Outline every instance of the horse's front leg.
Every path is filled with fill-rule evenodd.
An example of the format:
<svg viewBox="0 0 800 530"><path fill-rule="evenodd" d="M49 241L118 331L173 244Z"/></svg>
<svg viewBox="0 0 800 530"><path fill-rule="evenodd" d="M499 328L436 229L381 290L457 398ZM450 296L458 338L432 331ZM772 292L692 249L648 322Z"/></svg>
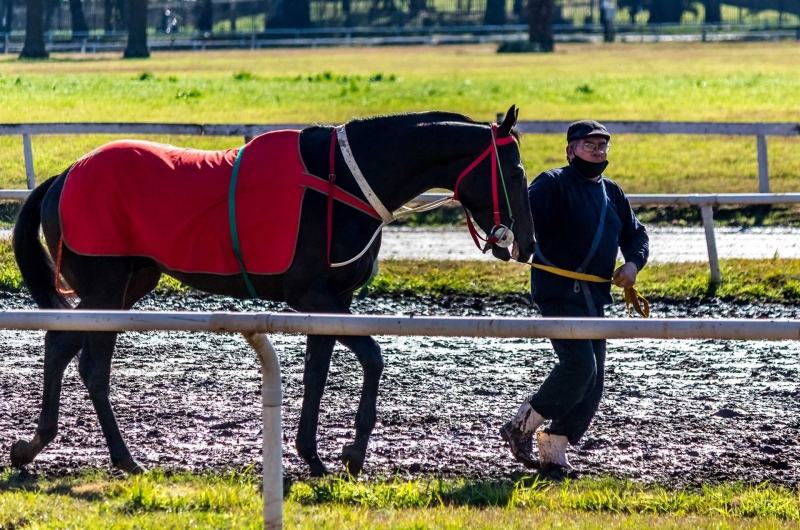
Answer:
<svg viewBox="0 0 800 530"><path fill-rule="evenodd" d="M319 457L317 451L317 429L320 404L329 371L332 354L336 338L328 336L309 335L307 341L305 363L303 379L304 393L301 413L296 442L296 446L299 456L309 464L311 476L316 477L322 476L328 473L327 469Z"/></svg>
<svg viewBox="0 0 800 530"><path fill-rule="evenodd" d="M363 379L361 396L355 421L356 434L354 442L344 446L342 454L342 460L348 473L355 475L359 474L363 468L368 442L376 423L377 416L376 407L380 380L384 367L384 363L379 345L371 337L359 336L342 336L337 339L355 353L363 369Z"/></svg>

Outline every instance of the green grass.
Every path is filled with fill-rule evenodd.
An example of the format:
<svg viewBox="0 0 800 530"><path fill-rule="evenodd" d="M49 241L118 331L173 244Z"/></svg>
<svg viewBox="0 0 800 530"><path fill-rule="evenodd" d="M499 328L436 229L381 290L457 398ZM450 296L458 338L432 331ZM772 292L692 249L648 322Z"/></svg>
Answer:
<svg viewBox="0 0 800 530"><path fill-rule="evenodd" d="M158 53L148 60L120 60L115 56L56 55L50 62L22 62L12 57L0 58L0 122L43 121L144 121L206 123L339 122L355 117L418 110L442 109L461 112L480 120L489 120L515 102L521 109L521 119L575 119L589 116L602 120L773 121L800 122L800 71L791 65L800 64L800 47L787 43L563 45L555 54L496 54L492 46L446 47L399 47L187 53ZM755 138L621 135L614 138L608 175L618 180L629 193L752 192L758 190ZM33 143L38 180L61 172L77 157L112 138L84 135L80 137L35 137ZM796 191L800 186L800 138L769 138L771 184L773 191ZM528 135L522 143L523 159L529 176L563 163L564 140L559 136ZM0 187L23 187L25 182L21 138L0 137ZM214 149L240 145L241 138L150 137L158 141Z"/></svg>
<svg viewBox="0 0 800 530"><path fill-rule="evenodd" d="M642 270L638 277L637 288L645 297L675 300L695 299L710 296L750 300L796 303L800 300L800 260L783 259L757 260L720 260L723 283L715 287L709 285L710 275L708 263L684 263L650 264ZM530 288L528 267L514 263L480 262L388 260L380 262L380 271L370 287L370 292L377 294L404 293L430 295L456 294L480 296L497 296L527 293ZM615 287L615 296L622 294Z"/></svg>
<svg viewBox="0 0 800 530"><path fill-rule="evenodd" d="M749 260L737 259L721 260L723 283L715 287L709 285L710 274L707 263L674 263L649 265L639 273L637 287L645 297L675 300L695 299L712 296L745 300L796 303L800 300L800 260L777 259ZM368 288L372 295L388 295L392 294L490 296L520 295L529 292L529 267L521 264L492 261L385 260L380 262L379 273ZM0 239L0 288L20 289L22 282L8 239ZM173 278L163 276L156 291L163 293L184 292L188 289Z"/></svg>
<svg viewBox="0 0 800 530"><path fill-rule="evenodd" d="M800 497L796 490L774 485L723 484L698 488L669 488L609 478L576 480L557 483L537 479L472 481L423 478L414 480L384 479L364 481L332 478L321 480L296 482L287 487L284 511L286 528L330 529L349 528L409 529L570 528L666 528L763 529L796 528L800 513ZM0 525L4 528L140 528L261 528L260 480L250 471L220 475L183 473L169 476L156 469L143 476L119 479L100 472L50 479L6 471L0 477Z"/></svg>

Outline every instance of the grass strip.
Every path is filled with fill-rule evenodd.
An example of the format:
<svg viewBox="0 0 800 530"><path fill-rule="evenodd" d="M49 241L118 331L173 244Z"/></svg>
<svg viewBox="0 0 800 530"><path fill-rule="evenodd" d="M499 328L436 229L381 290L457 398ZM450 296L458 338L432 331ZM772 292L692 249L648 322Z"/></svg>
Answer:
<svg viewBox="0 0 800 530"><path fill-rule="evenodd" d="M464 113L478 120L493 120L514 102L521 110L520 118L570 120L590 117L600 120L742 121L800 122L800 71L791 65L800 63L800 49L792 42L737 44L662 44L560 45L558 54L495 54L496 46L402 47L158 53L146 61L122 60L116 55L55 55L51 61L28 62L0 56L0 122L123 121L195 123L340 123L351 118L402 112L439 109ZM683 135L614 135L608 176L618 181L628 193L685 193L756 192L759 184L755 138ZM38 135L32 142L38 182L64 170L78 157L119 136L99 135L59 136ZM794 192L800 187L800 160L797 137L768 137L770 185L773 192ZM526 135L522 143L522 158L529 177L564 163L564 133L552 135ZM24 187L26 177L20 136L0 137L0 188ZM204 149L240 147L243 138L152 136L145 139Z"/></svg>
<svg viewBox="0 0 800 530"><path fill-rule="evenodd" d="M349 528L411 529L502 528L698 528L765 529L795 527L800 517L800 497L796 490L772 484L748 485L737 483L710 485L699 488L671 488L611 478L591 478L553 482L536 478L484 480L418 478L413 480L394 478L355 480L335 477L318 480L295 482L286 487L285 528ZM100 471L53 479L8 470L0 474L0 525L4 528L261 528L260 478L251 469L223 474L167 474L157 469L138 477L117 478Z"/></svg>
<svg viewBox="0 0 800 530"><path fill-rule="evenodd" d="M675 300L685 300L709 297L733 298L744 300L792 303L800 300L800 260L774 258L761 260L727 259L720 262L723 281L719 286L711 286L708 263L699 262L650 264L641 271L638 277L637 287L645 297ZM530 292L529 267L519 264L494 261L455 261L387 260L380 262L380 271L370 287L370 293L381 294L447 295L492 296L517 295ZM619 289L613 288L616 294L620 294Z"/></svg>
<svg viewBox="0 0 800 530"><path fill-rule="evenodd" d="M720 261L723 283L717 286L711 286L708 263L700 262L650 264L640 272L637 285L643 295L650 298L681 301L708 297L733 298L741 300L784 303L797 303L800 299L800 260L774 258L762 260L728 259ZM379 273L368 288L369 295L393 295L400 294L424 296L458 295L469 296L502 296L527 294L530 288L529 267L521 264L491 261L384 260L379 263ZM0 239L0 288L19 289L22 285L22 279L14 258L9 239ZM160 293L175 293L186 292L190 289L171 277L163 276L156 290Z"/></svg>

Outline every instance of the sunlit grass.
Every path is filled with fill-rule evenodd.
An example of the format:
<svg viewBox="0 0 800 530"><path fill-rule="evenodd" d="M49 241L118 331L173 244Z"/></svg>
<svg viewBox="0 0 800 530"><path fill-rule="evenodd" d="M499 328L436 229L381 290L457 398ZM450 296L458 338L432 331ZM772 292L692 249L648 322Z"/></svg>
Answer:
<svg viewBox="0 0 800 530"><path fill-rule="evenodd" d="M788 43L563 45L556 54L495 54L493 46L433 47L400 47L183 53L156 53L151 60L120 61L116 56L58 56L46 63L0 58L0 122L56 121L138 121L200 123L338 123L354 117L409 111L439 109L461 112L479 120L492 120L514 102L521 108L521 118L571 120L589 116L602 120L766 121L800 122L800 71L792 65L800 64L800 47ZM758 188L755 138L745 137L654 136L615 135L608 174L632 193L756 192ZM33 143L36 170L39 181L62 171L79 156L113 138L109 136L34 137ZM800 181L800 138L769 138L771 186L773 191L797 191ZM523 160L530 177L564 162L562 136L527 135L523 142ZM0 137L0 187L23 187L25 178L20 137ZM241 145L242 138L148 137L153 140L200 148L216 149Z"/></svg>
<svg viewBox="0 0 800 530"><path fill-rule="evenodd" d="M650 264L640 272L637 287L644 296L678 300L715 296L740 299L797 303L800 299L800 260L774 258L763 260L728 259L720 261L723 283L715 287L710 285L710 273L707 263L680 263ZM391 294L492 296L519 295L530 292L529 267L521 264L492 261L385 260L380 262L378 274L367 289L373 295ZM22 279L15 262L9 239L0 238L0 288L19 289L22 285ZM172 278L163 275L156 291L163 293L184 292L188 289Z"/></svg>
<svg viewBox="0 0 800 530"><path fill-rule="evenodd" d="M347 528L413 529L566 528L666 528L763 529L794 528L800 515L800 497L794 489L771 485L722 484L700 488L669 488L609 478L585 479L555 483L540 479L471 481L466 479L442 480L424 477L416 479L378 479L359 481L340 478L295 482L287 487L284 511L286 528L330 529ZM51 479L5 471L0 478L0 524L4 528L262 528L260 480L250 469L239 473L197 475L186 473L167 475L157 469L139 477L117 478L98 471Z"/></svg>

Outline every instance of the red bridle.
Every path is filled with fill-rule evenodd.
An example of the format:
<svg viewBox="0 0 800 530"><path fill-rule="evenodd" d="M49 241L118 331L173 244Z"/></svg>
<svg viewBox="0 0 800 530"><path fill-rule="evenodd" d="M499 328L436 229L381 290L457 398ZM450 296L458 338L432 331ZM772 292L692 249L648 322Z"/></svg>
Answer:
<svg viewBox="0 0 800 530"><path fill-rule="evenodd" d="M465 169L459 176L455 183L453 199L459 201L458 188L463 178L467 175L488 156L491 156L492 195L494 220L495 226L486 239L482 238L477 232L474 226L467 208L462 203L467 221L469 231L477 247L483 251L479 240L484 241L489 244L498 242L498 238L491 234L496 233L496 229L502 227L499 209L499 204L497 174L497 165L498 163L496 146L500 146L509 144L515 141L514 137L510 136L502 138L497 138L497 132L498 126L492 123L492 128L493 140L484 152Z"/></svg>

